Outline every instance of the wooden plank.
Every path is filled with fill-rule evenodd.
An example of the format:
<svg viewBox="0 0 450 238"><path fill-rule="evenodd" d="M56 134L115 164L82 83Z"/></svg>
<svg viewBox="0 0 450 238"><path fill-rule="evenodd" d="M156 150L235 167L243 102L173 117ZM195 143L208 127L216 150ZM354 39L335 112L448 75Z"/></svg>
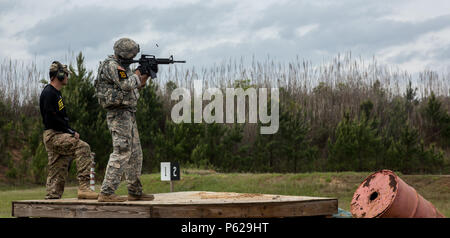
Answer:
<svg viewBox="0 0 450 238"><path fill-rule="evenodd" d="M338 205L336 200L331 200L329 201L303 202L273 204L263 204L259 203L251 204L247 204L199 205L186 205L182 206L178 205L168 206L153 206L151 214L151 217L156 218L267 218L290 217L315 216L324 216L336 213Z"/></svg>
<svg viewBox="0 0 450 238"><path fill-rule="evenodd" d="M13 216L18 217L35 217L58 218L150 218L150 208L139 206L106 205L97 204L95 205L86 205L80 204L76 205L58 204L33 204L13 203Z"/></svg>
<svg viewBox="0 0 450 238"><path fill-rule="evenodd" d="M50 217L73 218L107 218L111 217L126 218L234 218L257 217L259 218L270 217L326 216L337 213L338 199L330 198L307 197L299 196L288 196L264 194L256 194L192 191L171 193L155 194L155 200L151 201L129 201L122 203L99 203L95 200L62 199L56 200L36 200L14 201L12 205L12 215L16 217Z"/></svg>

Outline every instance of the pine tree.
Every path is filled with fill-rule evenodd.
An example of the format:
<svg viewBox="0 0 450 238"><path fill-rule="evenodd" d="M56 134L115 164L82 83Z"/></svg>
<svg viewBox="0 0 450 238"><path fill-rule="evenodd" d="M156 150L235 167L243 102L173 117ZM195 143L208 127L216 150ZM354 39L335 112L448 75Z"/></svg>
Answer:
<svg viewBox="0 0 450 238"><path fill-rule="evenodd" d="M424 111L425 117L427 120L427 124L424 126L427 130L427 139L431 141L438 142L441 146L446 147L450 147L450 116L448 112L442 107L442 103L438 100L433 92L428 100L426 107Z"/></svg>
<svg viewBox="0 0 450 238"><path fill-rule="evenodd" d="M363 114L361 119L351 119L349 113L345 113L344 118L338 125L335 132L336 140L329 142L330 158L330 168L333 170L342 171L346 170L359 171L364 171L376 169L379 158L379 153L382 149L381 136L380 138L377 126L377 121L373 119L367 119L364 114Z"/></svg>
<svg viewBox="0 0 450 238"><path fill-rule="evenodd" d="M111 136L108 130L106 122L106 111L99 105L96 97L95 96L95 89L93 85L93 72L87 70L84 64L84 57L81 52L80 52L76 58L76 69L71 64L69 67L71 73L69 77L68 84L62 89L62 93L66 106L70 124L72 128L80 134L80 138L89 144L91 148L91 151L96 153L96 157L97 167L101 170L105 169L110 154L112 150Z"/></svg>

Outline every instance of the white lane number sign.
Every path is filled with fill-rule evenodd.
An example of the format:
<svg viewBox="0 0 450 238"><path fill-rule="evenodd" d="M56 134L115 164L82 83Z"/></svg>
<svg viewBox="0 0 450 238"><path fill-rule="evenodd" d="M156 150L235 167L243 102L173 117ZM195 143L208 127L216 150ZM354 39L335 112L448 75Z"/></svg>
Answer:
<svg viewBox="0 0 450 238"><path fill-rule="evenodd" d="M169 181L180 180L180 171L178 162L161 162L161 181Z"/></svg>

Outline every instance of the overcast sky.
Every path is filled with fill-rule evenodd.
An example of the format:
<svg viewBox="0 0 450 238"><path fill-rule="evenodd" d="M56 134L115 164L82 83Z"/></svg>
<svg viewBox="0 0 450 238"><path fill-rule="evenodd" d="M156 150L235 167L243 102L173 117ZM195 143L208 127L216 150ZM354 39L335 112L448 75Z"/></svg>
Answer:
<svg viewBox="0 0 450 238"><path fill-rule="evenodd" d="M238 59L242 57L250 60L253 55L258 59L264 59L269 55L274 59L282 61L292 60L298 57L311 61L315 64L331 59L339 53L351 51L352 55L361 56L368 59L374 56L381 62L395 65L412 73L428 69L439 71L450 71L450 1L446 0L397 0L379 0L375 1L345 0L334 1L318 0L275 0L227 1L167 0L161 1L141 0L110 0L106 1L92 0L61 1L49 0L30 1L20 0L0 0L0 59L9 58L23 60L36 60L47 66L54 60L64 61L69 52L83 52L86 58L88 68L95 70L98 62L113 52L112 48L115 41L122 37L130 37L139 43L143 52L163 57L173 54L176 59L188 61L187 67L199 67L221 62L230 58Z"/></svg>

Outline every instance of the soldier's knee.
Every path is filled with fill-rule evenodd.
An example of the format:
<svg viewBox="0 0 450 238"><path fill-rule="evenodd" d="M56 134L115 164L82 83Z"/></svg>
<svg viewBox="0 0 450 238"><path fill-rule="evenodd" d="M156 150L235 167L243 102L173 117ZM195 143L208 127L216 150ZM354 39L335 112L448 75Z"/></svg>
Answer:
<svg viewBox="0 0 450 238"><path fill-rule="evenodd" d="M131 151L130 140L127 138L117 138L117 139L113 141L114 152L117 154L130 154L131 156L132 149Z"/></svg>

